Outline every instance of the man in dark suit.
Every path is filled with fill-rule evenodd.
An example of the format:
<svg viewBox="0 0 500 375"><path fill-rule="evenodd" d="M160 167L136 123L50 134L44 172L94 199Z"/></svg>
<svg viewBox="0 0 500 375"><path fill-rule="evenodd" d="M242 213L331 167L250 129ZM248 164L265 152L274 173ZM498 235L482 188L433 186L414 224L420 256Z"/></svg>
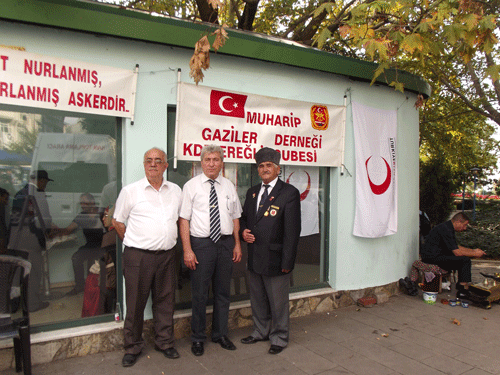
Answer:
<svg viewBox="0 0 500 375"><path fill-rule="evenodd" d="M254 325L254 332L240 341L244 344L252 344L258 341L270 340L271 345L269 350L269 354L278 354L287 346L289 339L289 299L290 273L294 267L301 227L300 195L298 190L293 186L282 181L278 177L280 170L280 154L275 150L267 147L261 149L256 153L255 158L262 183L249 189L247 194L240 223L243 240L248 243L248 265L251 303Z"/></svg>

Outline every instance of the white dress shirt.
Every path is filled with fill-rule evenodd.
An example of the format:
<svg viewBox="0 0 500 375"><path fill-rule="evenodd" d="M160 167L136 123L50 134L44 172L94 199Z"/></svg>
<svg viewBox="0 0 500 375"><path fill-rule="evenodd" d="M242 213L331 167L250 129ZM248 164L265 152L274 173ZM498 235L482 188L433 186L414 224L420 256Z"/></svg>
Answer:
<svg viewBox="0 0 500 375"><path fill-rule="evenodd" d="M195 237L204 238L209 237L210 233L210 220L209 197L211 185L207 176L203 173L188 181L183 187L182 202L179 216L184 219L190 221L190 234ZM226 178L219 175L215 180L214 186L217 194L222 235L231 235L233 232L233 220L241 217L242 208L236 190L232 182Z"/></svg>
<svg viewBox="0 0 500 375"><path fill-rule="evenodd" d="M126 223L126 230L123 242L125 246L138 248L146 250L169 250L176 244L178 231L177 226L178 215L182 192L179 186L164 179L162 185L158 191L151 186L146 177L134 183L125 186L121 191L116 202L116 206L113 217L117 222Z"/></svg>

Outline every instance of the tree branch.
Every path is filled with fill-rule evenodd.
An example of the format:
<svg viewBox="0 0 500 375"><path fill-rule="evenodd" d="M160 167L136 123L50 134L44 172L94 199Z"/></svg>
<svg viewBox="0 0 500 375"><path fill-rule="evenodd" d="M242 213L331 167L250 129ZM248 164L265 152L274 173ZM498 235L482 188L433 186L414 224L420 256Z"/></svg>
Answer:
<svg viewBox="0 0 500 375"><path fill-rule="evenodd" d="M494 81L493 82L493 86L497 97L497 101L499 102L500 105L500 81L498 80ZM490 53L485 53L485 56L488 68L493 66L496 65L494 60Z"/></svg>
<svg viewBox="0 0 500 375"><path fill-rule="evenodd" d="M452 85L447 78L443 76L434 71L440 82L451 92L459 97L464 103L468 107L481 115L491 119L499 125L500 125L500 115L495 116L483 110L479 107L475 105L461 92ZM491 105L488 102L487 105Z"/></svg>

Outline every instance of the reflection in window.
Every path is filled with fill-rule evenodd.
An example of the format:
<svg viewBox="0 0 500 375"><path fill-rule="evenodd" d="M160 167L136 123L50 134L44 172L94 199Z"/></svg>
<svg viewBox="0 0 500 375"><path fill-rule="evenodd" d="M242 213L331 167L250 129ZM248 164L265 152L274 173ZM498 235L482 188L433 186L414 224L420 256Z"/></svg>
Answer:
<svg viewBox="0 0 500 375"><path fill-rule="evenodd" d="M73 114L69 116L61 112L41 110L19 112L11 111L12 107L0 106L1 131L0 136L0 186L10 192L10 202L5 206L0 206L0 218L9 231L5 240L9 253L27 258L32 262L29 297L32 324L47 324L112 313L116 302L116 234L110 230L109 213L113 208L117 196L116 135L117 119L108 117L87 115L83 117ZM8 133L3 129L8 122Z"/></svg>

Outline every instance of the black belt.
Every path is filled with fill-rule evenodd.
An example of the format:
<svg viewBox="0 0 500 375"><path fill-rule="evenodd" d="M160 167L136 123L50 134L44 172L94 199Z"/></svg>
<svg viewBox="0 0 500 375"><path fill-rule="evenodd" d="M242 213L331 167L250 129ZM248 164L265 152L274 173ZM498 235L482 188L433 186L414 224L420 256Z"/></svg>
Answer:
<svg viewBox="0 0 500 375"><path fill-rule="evenodd" d="M226 240L233 237L233 235L221 235L220 240ZM210 237L197 237L191 236L191 237L199 239L210 240L211 240Z"/></svg>
<svg viewBox="0 0 500 375"><path fill-rule="evenodd" d="M150 250L144 249L133 247L126 246L126 248L137 250L148 253L153 254L161 254L165 253L170 250Z"/></svg>

